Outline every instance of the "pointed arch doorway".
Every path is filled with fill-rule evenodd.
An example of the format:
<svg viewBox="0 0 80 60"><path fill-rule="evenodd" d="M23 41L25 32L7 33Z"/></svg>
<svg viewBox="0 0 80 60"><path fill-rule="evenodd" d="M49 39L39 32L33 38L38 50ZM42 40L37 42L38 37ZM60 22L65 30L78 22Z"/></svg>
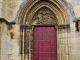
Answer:
<svg viewBox="0 0 80 60"><path fill-rule="evenodd" d="M33 60L57 60L57 40L56 31L55 27L51 27L47 26L49 27L42 26L44 27L37 26L39 27L34 27L33 34Z"/></svg>
<svg viewBox="0 0 80 60"><path fill-rule="evenodd" d="M33 56L33 60L57 60L57 36L55 35L57 35L55 27L57 24L57 19L55 14L54 16L54 14L50 9L46 7L43 7L41 8L35 13L33 17L33 21L30 23L36 26L34 26L33 31L33 46L32 44L33 54L32 53ZM36 23L38 25L35 25Z"/></svg>
<svg viewBox="0 0 80 60"><path fill-rule="evenodd" d="M20 33L21 39L20 37L21 42L19 43L21 43L20 50L21 48L20 52L22 53L21 55L21 59L24 60L52 60L50 59L55 60L71 60L71 49L70 45L71 47L70 34L70 19L73 19L69 16L71 15L72 16L70 12L72 12L67 9L69 9L68 4L65 4L66 2L62 0L37 0L33 1L35 0L31 0L29 1L26 3L25 4L25 0L21 6L20 11L19 9L18 15L16 19L17 19L19 24L20 24ZM53 26L57 26L56 27L56 31L55 28L55 27L51 27ZM53 43L55 42L51 42L55 40L57 42ZM56 34L52 34L52 32L54 33L55 32L55 33ZM42 38L38 38L42 36L43 36ZM50 42L47 42L48 40L48 38ZM46 42L43 42L45 41L46 39ZM54 50L53 48L54 46ZM45 26L46 25L48 26ZM35 28L32 28L33 27ZM55 38L54 36L55 35Z"/></svg>

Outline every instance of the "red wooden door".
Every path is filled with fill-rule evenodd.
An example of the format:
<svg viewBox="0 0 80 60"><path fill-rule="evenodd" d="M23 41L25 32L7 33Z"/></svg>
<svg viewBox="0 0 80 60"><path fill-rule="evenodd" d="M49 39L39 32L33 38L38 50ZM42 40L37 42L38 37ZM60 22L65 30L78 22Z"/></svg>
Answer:
<svg viewBox="0 0 80 60"><path fill-rule="evenodd" d="M57 60L57 42L56 31L54 27L36 27L34 28L33 37L33 60Z"/></svg>

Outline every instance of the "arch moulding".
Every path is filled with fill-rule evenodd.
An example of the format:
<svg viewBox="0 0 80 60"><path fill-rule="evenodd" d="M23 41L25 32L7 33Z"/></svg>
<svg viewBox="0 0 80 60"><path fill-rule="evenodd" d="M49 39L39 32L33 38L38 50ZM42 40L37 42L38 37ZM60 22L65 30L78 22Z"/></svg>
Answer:
<svg viewBox="0 0 80 60"><path fill-rule="evenodd" d="M71 54L70 50L71 52L70 48L71 50L70 45L71 47L69 40L69 38L67 38L71 36L67 36L69 35L70 31L70 21L73 20L74 16L72 9L68 8L71 7L66 1L60 0L31 0L27 1L25 0L20 7L20 8L17 15L16 20L17 24L19 24L21 28L20 27L21 39L19 40L23 41L21 43L20 50L21 48L21 53L23 53L22 58L24 60L24 58L31 59L32 55L31 57L31 46L32 46L31 44L33 39L32 37L33 29L35 25L38 26L36 25L40 26L39 25L43 26L47 25L48 26L54 26L56 27L57 35L57 43L58 41L57 46L58 47L57 50L58 59L65 60L67 60L67 55L69 60L71 55ZM68 44L66 45L64 41L62 40L64 40L63 36L64 36L66 41L67 41L69 41L67 42L66 43ZM29 57L25 57L26 53L28 56ZM69 48L66 47L67 46L68 46L69 44ZM64 52L65 46L66 48L66 49ZM65 34L66 34L65 37L64 35ZM60 43L61 41L62 43L62 44ZM69 50L69 52L66 51ZM61 50L62 48L63 50ZM65 52L67 53L64 53Z"/></svg>
<svg viewBox="0 0 80 60"><path fill-rule="evenodd" d="M71 7L66 1L60 0L46 0L48 1L44 0L37 0L33 1L35 0L31 0L29 1L24 1L20 7L20 8L17 15L16 20L18 24L25 25L30 25L30 23L33 19L33 16L38 13L38 12L41 8L45 8L45 7L49 9L49 10L53 12L53 13L56 17L57 21L56 20L57 24L58 25L62 25L71 23L70 22L70 20L72 20L74 16L73 16L72 12L73 14L72 8L71 11L69 7Z"/></svg>

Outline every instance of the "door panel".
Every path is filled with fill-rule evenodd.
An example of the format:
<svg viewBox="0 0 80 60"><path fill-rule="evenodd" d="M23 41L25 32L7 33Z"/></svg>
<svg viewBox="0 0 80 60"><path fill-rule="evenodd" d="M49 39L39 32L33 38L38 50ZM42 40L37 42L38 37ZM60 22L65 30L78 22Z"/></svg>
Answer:
<svg viewBox="0 0 80 60"><path fill-rule="evenodd" d="M57 60L57 42L56 31L54 27L35 27L33 33L33 60Z"/></svg>

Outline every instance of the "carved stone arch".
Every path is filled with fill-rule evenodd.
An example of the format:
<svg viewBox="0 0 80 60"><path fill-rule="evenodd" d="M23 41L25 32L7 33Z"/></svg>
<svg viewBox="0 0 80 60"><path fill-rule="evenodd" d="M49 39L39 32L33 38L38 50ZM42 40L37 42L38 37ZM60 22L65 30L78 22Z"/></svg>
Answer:
<svg viewBox="0 0 80 60"><path fill-rule="evenodd" d="M36 0L34 1L34 0L30 0L30 1L24 1L23 4L20 7L19 11L18 11L18 16L16 18L17 23L19 23L19 24L26 24L27 18L29 21L30 19L28 19L29 17L31 17L33 13L31 13L31 10L32 10L37 7L37 9L36 10L38 10L41 7L45 6L48 7L49 9L52 9L52 10L55 14L59 22L64 22L58 25L60 25L66 22L68 22L66 24L69 24L71 19L72 20L72 18L74 18L74 16L72 14L73 13L73 9L69 10L70 8L69 7L71 7L66 1L61 0L59 1L59 0L56 1L55 0L48 0L48 1L46 1L44 0L42 1L42 0L39 1L39 0ZM31 15L31 16L29 16L27 17L27 15ZM39 6L40 4L41 6ZM45 3L43 4L43 3ZM55 9L57 9L55 10ZM61 18L61 17L63 17ZM42 5L41 4L42 4ZM50 7L51 7L51 8ZM52 9L53 8L53 9Z"/></svg>
<svg viewBox="0 0 80 60"><path fill-rule="evenodd" d="M65 50L65 48L63 41L64 43L63 39L64 40L65 37L65 40L68 41L69 41L67 37L68 37L69 32L70 28L70 21L74 18L74 14L71 13L73 12L71 8L71 10L68 9L70 9L67 2L66 2L62 0L46 0L48 1L44 0L28 0L28 3L27 0L25 0L20 7L20 8L17 15L16 20L19 25L20 23L21 30L20 28L21 33L20 31L21 35L21 42L22 40L21 45L22 43L21 48L21 53L25 54L22 56L24 58L25 56L24 55L28 53L31 54L31 51L29 50L29 46L31 46L31 41L32 37L33 27L32 25L57 25L57 27L58 27L56 31L57 31L57 35L59 43L62 42L63 44L63 45L58 45L59 49L59 50L60 52L59 52L58 53L59 57L58 58L62 60L66 60L67 58L67 57L65 59L64 56L70 56L68 58L71 56L67 54L71 54L69 53L65 53L64 54L65 51L60 48L64 48ZM30 57L27 59L31 59L32 56L28 55ZM64 35L63 34L65 33L66 39L65 36L64 39L63 37ZM48 16L50 17L46 19L46 16ZM67 43L69 42L66 42L69 46L71 45ZM68 49L67 47L66 49L70 50L70 48ZM62 53L59 53L61 52L64 52Z"/></svg>
<svg viewBox="0 0 80 60"><path fill-rule="evenodd" d="M61 9L50 1L47 1L47 2L43 1L39 3L39 2L35 3L29 10L28 12L26 12L24 20L23 20L23 24L26 24L26 22L29 23L32 20L33 20L32 18L36 12L37 12L39 9L41 9L42 7L46 7L49 8L56 16L58 21L57 22L59 25L64 24L66 20L69 20L69 18L67 19L68 16L67 16L67 14L62 7L62 9ZM63 11L64 11L64 13L66 13L64 16ZM63 11L60 10L63 10ZM34 6L34 5L36 5ZM38 4L37 3L38 3ZM66 17L65 16L66 16ZM28 21L28 22L27 21ZM58 22L59 22L59 23Z"/></svg>

